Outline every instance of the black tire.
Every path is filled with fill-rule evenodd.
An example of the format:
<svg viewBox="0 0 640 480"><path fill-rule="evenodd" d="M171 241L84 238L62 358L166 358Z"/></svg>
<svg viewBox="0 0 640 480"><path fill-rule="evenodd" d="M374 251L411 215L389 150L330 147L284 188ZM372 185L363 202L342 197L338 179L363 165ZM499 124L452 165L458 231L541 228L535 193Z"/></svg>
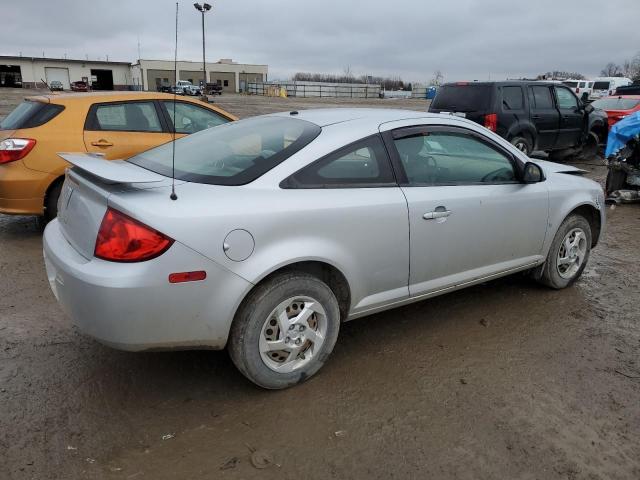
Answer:
<svg viewBox="0 0 640 480"><path fill-rule="evenodd" d="M332 351L338 336L340 324L340 314L338 302L332 290L323 282L314 276L301 272L287 272L276 276L255 288L244 301L237 313L231 328L228 349L231 359L241 373L258 386L268 389L283 389L305 381L316 373L325 363ZM318 352L314 352L312 358L299 369L286 373L276 372L267 365L261 355L259 345L263 329L275 308L287 299L298 297L311 297L321 304L325 312L326 329L323 342Z"/></svg>
<svg viewBox="0 0 640 480"><path fill-rule="evenodd" d="M606 194L609 195L615 191L623 189L626 183L626 173L621 170L617 170L609 169L607 174L606 181Z"/></svg>
<svg viewBox="0 0 640 480"><path fill-rule="evenodd" d="M561 225L558 230L551 245L543 270L540 282L545 285L551 288L558 289L566 288L575 282L581 275L588 262L590 254L592 242L592 234L589 222L582 215L574 214L566 218ZM566 236L575 229L579 229L583 231L585 235L585 242L586 252L583 256L582 262L577 270L569 278L563 277L560 273L558 266L558 257L562 246Z"/></svg>
<svg viewBox="0 0 640 480"><path fill-rule="evenodd" d="M58 203L63 183L64 182L59 180L51 187L46 196L44 205L45 209L43 218L46 224L56 218L58 213Z"/></svg>
<svg viewBox="0 0 640 480"><path fill-rule="evenodd" d="M517 135L511 139L510 143L516 147L516 148L524 153L528 156L532 153L533 147L531 141L526 137L521 135Z"/></svg>

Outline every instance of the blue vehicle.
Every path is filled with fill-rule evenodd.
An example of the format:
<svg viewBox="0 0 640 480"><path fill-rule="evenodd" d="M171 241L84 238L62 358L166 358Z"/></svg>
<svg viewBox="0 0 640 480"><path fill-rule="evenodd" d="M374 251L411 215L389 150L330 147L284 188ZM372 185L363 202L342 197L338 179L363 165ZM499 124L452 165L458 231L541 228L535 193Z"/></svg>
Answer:
<svg viewBox="0 0 640 480"><path fill-rule="evenodd" d="M606 183L607 202L616 204L640 200L640 112L635 112L613 125L609 132L605 157L608 161L608 173Z"/></svg>

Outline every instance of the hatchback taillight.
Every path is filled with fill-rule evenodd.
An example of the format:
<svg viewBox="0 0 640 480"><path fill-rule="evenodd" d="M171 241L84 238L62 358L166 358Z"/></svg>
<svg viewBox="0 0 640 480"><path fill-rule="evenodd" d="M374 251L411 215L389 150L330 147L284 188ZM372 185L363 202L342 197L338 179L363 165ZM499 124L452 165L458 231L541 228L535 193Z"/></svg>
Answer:
<svg viewBox="0 0 640 480"><path fill-rule="evenodd" d="M495 133L497 130L497 122L498 124L497 114L493 113L492 114L488 114L484 116L484 126Z"/></svg>
<svg viewBox="0 0 640 480"><path fill-rule="evenodd" d="M32 139L14 138L11 138L0 141L0 164L8 163L22 159L32 150L36 143L36 140Z"/></svg>
<svg viewBox="0 0 640 480"><path fill-rule="evenodd" d="M97 258L115 262L140 262L150 260L161 255L170 248L174 240L152 228L112 208L108 208L104 216L97 236L94 254Z"/></svg>

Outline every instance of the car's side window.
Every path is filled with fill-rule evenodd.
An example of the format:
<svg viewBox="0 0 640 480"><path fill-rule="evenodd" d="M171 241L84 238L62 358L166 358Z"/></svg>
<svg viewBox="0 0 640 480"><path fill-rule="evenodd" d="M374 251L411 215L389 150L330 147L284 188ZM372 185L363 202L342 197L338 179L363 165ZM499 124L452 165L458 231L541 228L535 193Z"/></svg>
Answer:
<svg viewBox="0 0 640 480"><path fill-rule="evenodd" d="M176 132L188 134L197 132L209 128L229 122L229 120L215 112L193 104L182 102L176 102L175 107L175 124ZM168 115L171 122L174 122L174 107L172 101L162 101L163 106Z"/></svg>
<svg viewBox="0 0 640 480"><path fill-rule="evenodd" d="M532 97L534 101L534 105L536 109L550 109L554 108L551 92L548 86L534 86L530 88L530 92Z"/></svg>
<svg viewBox="0 0 640 480"><path fill-rule="evenodd" d="M94 116L94 120L91 126L91 130L114 131L155 132L162 132L162 127L155 106L153 102L122 102L124 103L100 104L95 107Z"/></svg>
<svg viewBox="0 0 640 480"><path fill-rule="evenodd" d="M522 110L524 104L522 92L522 88L518 86L510 86L502 88L502 98L503 110Z"/></svg>
<svg viewBox="0 0 640 480"><path fill-rule="evenodd" d="M443 130L423 133L403 138L396 138L394 142L410 186L424 186L509 183L517 180L513 165L507 156L473 134L456 131Z"/></svg>
<svg viewBox="0 0 640 480"><path fill-rule="evenodd" d="M297 172L282 183L282 188L328 188L367 187L396 185L389 159L382 141L378 134L352 144L330 154Z"/></svg>
<svg viewBox="0 0 640 480"><path fill-rule="evenodd" d="M572 92L565 88L560 87L556 87L556 96L559 109L568 109L573 110L578 107L577 99Z"/></svg>

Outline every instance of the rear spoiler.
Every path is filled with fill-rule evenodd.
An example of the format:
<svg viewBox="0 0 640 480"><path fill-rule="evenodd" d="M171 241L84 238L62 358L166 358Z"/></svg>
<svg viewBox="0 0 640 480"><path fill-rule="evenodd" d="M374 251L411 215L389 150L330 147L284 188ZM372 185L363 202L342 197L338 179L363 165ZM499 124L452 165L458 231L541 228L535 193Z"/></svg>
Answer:
<svg viewBox="0 0 640 480"><path fill-rule="evenodd" d="M74 169L78 169L86 172L108 183L114 184L123 183L155 183L165 181L166 177L144 169L128 162L121 160L105 160L103 156L94 154L78 153L58 153L59 156L74 166Z"/></svg>

